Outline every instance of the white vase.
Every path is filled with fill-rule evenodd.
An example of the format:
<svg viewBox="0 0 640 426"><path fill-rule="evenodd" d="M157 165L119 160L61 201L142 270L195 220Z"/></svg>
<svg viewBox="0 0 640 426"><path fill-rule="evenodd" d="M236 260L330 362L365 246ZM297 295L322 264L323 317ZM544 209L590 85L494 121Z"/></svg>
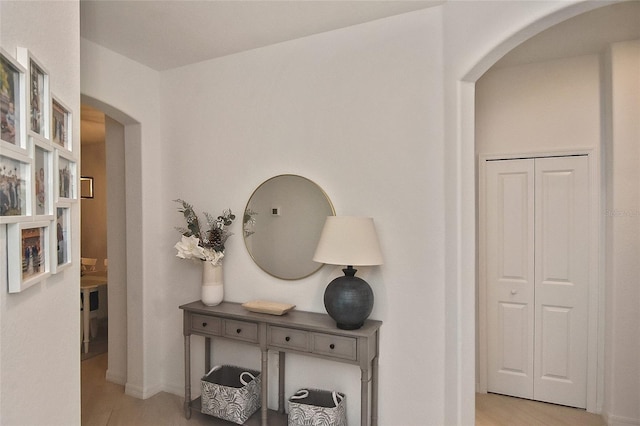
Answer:
<svg viewBox="0 0 640 426"><path fill-rule="evenodd" d="M201 299L203 303L208 306L215 306L223 302L224 294L223 269L222 264L212 265L211 262L203 261L203 268L201 292Z"/></svg>

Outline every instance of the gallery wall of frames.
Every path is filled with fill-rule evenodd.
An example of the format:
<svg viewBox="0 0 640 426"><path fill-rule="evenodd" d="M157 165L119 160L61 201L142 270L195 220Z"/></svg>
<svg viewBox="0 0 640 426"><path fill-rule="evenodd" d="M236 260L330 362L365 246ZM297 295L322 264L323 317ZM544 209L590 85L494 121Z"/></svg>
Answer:
<svg viewBox="0 0 640 426"><path fill-rule="evenodd" d="M0 48L0 224L6 226L7 246L8 292L13 293L20 292L71 265L71 223L72 205L78 201L78 153L73 151L72 136L72 112L63 101L50 91L50 76L45 65L38 60L27 48L18 47L14 57Z"/></svg>

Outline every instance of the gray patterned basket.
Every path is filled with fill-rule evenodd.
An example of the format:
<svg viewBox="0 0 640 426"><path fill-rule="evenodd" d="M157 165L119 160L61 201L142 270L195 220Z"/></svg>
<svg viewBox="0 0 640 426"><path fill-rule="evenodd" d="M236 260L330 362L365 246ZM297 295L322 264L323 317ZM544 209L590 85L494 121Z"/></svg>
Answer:
<svg viewBox="0 0 640 426"><path fill-rule="evenodd" d="M313 389L303 389L298 391L288 399L288 405L289 410L288 421L288 426L347 426L346 409L346 398L344 394L335 392Z"/></svg>
<svg viewBox="0 0 640 426"><path fill-rule="evenodd" d="M261 381L260 372L236 366L223 365L213 367L201 380L201 412L213 416L239 424L242 424L261 407Z"/></svg>

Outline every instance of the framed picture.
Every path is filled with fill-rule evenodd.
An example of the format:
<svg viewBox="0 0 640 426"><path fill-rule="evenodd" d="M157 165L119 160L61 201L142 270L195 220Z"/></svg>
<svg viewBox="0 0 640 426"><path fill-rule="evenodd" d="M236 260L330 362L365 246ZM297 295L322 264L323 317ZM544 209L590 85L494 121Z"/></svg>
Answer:
<svg viewBox="0 0 640 426"><path fill-rule="evenodd" d="M30 222L9 224L7 228L8 280L10 293L16 293L22 291L50 275L50 263L49 259L50 245L50 220L40 222Z"/></svg>
<svg viewBox="0 0 640 426"><path fill-rule="evenodd" d="M26 155L26 107L24 102L26 86L26 70L16 61L11 58L4 50L0 49L0 146L4 148L14 149Z"/></svg>
<svg viewBox="0 0 640 426"><path fill-rule="evenodd" d="M17 50L18 61L26 68L28 73L27 84L27 107L28 121L27 130L46 139L50 139L50 104L51 106L50 93L49 75L44 67L26 48L18 47Z"/></svg>
<svg viewBox="0 0 640 426"><path fill-rule="evenodd" d="M52 245L51 253L56 253L56 260L52 262L52 273L57 273L71 264L71 239L70 230L71 228L70 207L56 207L56 218L55 225L52 229L51 239Z"/></svg>
<svg viewBox="0 0 640 426"><path fill-rule="evenodd" d="M72 140L71 136L72 126L72 116L69 108L56 97L52 95L52 106L51 129L51 139L53 143L60 147L72 151Z"/></svg>
<svg viewBox="0 0 640 426"><path fill-rule="evenodd" d="M9 223L22 221L31 215L31 165L29 157L22 158L17 156L0 155L0 223Z"/></svg>
<svg viewBox="0 0 640 426"><path fill-rule="evenodd" d="M47 144L40 141L32 141L34 148L34 165L33 169L34 193L34 197L35 205L33 210L35 216L53 215L53 153L51 149Z"/></svg>
<svg viewBox="0 0 640 426"><path fill-rule="evenodd" d="M94 181L93 177L82 176L80 179L80 197L83 199L90 199L94 198Z"/></svg>
<svg viewBox="0 0 640 426"><path fill-rule="evenodd" d="M57 175L56 177L57 195L58 200L64 199L69 200L73 200L77 199L76 184L77 177L76 170L76 163L62 152L57 149Z"/></svg>

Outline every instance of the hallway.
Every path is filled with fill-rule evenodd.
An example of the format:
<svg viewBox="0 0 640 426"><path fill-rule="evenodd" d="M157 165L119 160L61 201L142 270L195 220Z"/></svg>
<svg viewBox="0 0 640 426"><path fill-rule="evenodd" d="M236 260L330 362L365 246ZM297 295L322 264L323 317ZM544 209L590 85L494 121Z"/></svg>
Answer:
<svg viewBox="0 0 640 426"><path fill-rule="evenodd" d="M494 394L476 394L476 426L510 426L514 425L525 426L604 426L605 422L600 415L589 413L584 410L552 404Z"/></svg>

